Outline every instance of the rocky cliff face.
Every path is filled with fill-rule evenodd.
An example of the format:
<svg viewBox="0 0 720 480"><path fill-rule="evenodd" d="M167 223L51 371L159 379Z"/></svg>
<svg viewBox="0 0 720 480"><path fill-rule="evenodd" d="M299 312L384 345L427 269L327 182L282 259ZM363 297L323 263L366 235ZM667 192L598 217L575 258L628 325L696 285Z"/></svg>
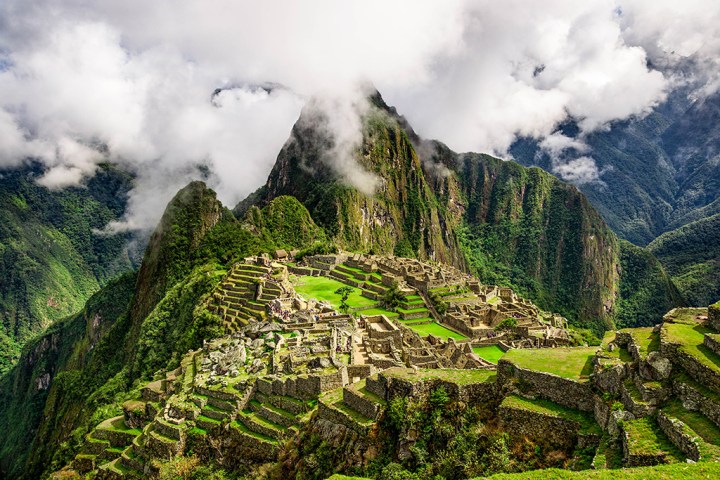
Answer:
<svg viewBox="0 0 720 480"><path fill-rule="evenodd" d="M350 186L331 166L332 138L321 129L313 111L304 111L294 128L264 186L235 208L236 214L243 214L253 205L264 205L280 195L293 195L306 206L314 219L340 247L347 250L401 255L441 261L477 273L484 282L510 285L544 308L560 312L577 324L599 330L612 326L621 281L620 252L618 241L597 212L577 189L536 168L529 169L485 155L455 153L440 143L421 140L403 119L376 94L364 119L363 141L355 155L358 165L377 178L375 194L368 195ZM667 277L655 281L669 283Z"/></svg>

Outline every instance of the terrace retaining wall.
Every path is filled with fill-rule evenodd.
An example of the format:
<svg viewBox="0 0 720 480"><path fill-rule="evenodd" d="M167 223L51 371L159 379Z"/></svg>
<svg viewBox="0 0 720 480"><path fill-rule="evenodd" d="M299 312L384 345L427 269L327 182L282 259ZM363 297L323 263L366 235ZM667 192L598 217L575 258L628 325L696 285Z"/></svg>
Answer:
<svg viewBox="0 0 720 480"><path fill-rule="evenodd" d="M521 368L502 358L498 363L497 374L497 383L503 387L510 386L511 383L516 383L519 390L523 393L537 395L566 407L588 412L594 412L595 406L594 395L590 383L583 383L548 373L535 371Z"/></svg>

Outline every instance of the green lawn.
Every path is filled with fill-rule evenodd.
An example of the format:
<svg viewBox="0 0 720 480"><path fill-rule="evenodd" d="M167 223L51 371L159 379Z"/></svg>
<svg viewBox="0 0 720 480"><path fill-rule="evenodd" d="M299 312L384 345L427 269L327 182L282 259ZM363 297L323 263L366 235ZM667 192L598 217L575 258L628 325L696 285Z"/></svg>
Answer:
<svg viewBox="0 0 720 480"><path fill-rule="evenodd" d="M379 308L373 308L369 309L364 309L356 312L359 314L372 316L375 315L385 315L389 318L398 317L400 315L396 312L392 312Z"/></svg>
<svg viewBox="0 0 720 480"><path fill-rule="evenodd" d="M668 457L677 461L683 461L684 459L682 455L663 433L653 419L648 417L638 419L624 422L623 428L628 435L628 445L629 453L633 455L656 455L664 452Z"/></svg>
<svg viewBox="0 0 720 480"><path fill-rule="evenodd" d="M495 345L488 345L490 346L473 347L473 352L485 360L493 363L497 364L498 361L505 353L499 346Z"/></svg>
<svg viewBox="0 0 720 480"><path fill-rule="evenodd" d="M689 480L709 480L715 478L720 478L720 462L689 464L679 463L649 467L643 467L602 470L586 470L574 472L569 470L553 469L537 470L513 474L499 474L488 477L494 480L559 480L563 479L574 480L650 480L674 480L678 479Z"/></svg>
<svg viewBox="0 0 720 480"><path fill-rule="evenodd" d="M446 340L450 338L457 340L465 340L468 338L463 335L447 328L440 324L435 322L434 323L415 325L404 325L407 327L418 333L419 335L424 336L431 334Z"/></svg>
<svg viewBox="0 0 720 480"><path fill-rule="evenodd" d="M685 323L665 323L663 329L665 334L664 339L669 342L681 345L680 349L691 355L704 365L719 373L720 371L720 357L714 352L706 347L703 343L705 333L711 333L713 331L697 324Z"/></svg>
<svg viewBox="0 0 720 480"><path fill-rule="evenodd" d="M526 349L510 349L502 358L521 368L554 374L566 378L580 381L587 380L592 371L592 359L598 347L568 347L564 348Z"/></svg>
<svg viewBox="0 0 720 480"><path fill-rule="evenodd" d="M313 299L328 301L334 308L338 309L341 303L341 299L340 295L333 293L338 289L347 285L337 280L325 277L302 276L298 278L298 282L294 287L297 293L303 296L308 300ZM348 305L352 308L371 306L377 304L377 301L361 296L361 289L353 287L355 291L348 297Z"/></svg>
<svg viewBox="0 0 720 480"><path fill-rule="evenodd" d="M642 327L638 328L634 328L624 329L620 331L630 333L635 343L639 348L641 357L645 358L648 353L659 350L660 344L660 339L659 334L653 332L653 327Z"/></svg>

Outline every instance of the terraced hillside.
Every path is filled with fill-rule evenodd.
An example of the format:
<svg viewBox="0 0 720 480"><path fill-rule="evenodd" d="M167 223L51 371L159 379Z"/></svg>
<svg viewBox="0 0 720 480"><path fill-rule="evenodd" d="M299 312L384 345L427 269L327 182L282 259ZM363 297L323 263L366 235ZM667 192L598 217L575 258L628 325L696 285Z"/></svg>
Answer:
<svg viewBox="0 0 720 480"><path fill-rule="evenodd" d="M378 457L402 459L382 467L411 471L421 468L441 471L454 455L466 455L464 439L472 431L484 432L472 442L478 469L466 468L466 479L484 470L483 441L503 442L509 454L503 468L521 464L528 468L554 467L601 470L672 463L720 462L720 340L718 308L706 309L676 309L667 314L661 327L609 331L600 347L512 349L499 359L497 370L414 369L397 367L377 371L335 353L325 342L335 337L334 328L320 329L308 324L306 357L293 357L289 371L283 352L302 352L295 325L251 321L230 337L219 338L184 356L180 368L142 387L140 396L123 404L123 415L105 419L87 434L81 451L69 465L55 474L58 479L87 474L95 478L141 478L154 475L167 459L202 451L206 460L227 470L251 469L262 464L267 478L323 477L337 471L379 475L372 462ZM327 461L320 466L310 461L322 451ZM445 429L427 428L430 422L443 422ZM429 456L417 458L418 447Z"/></svg>
<svg viewBox="0 0 720 480"><path fill-rule="evenodd" d="M260 265L252 265L245 263L239 263L234 265L219 287L213 294L210 309L222 317L226 332L230 333L244 326L248 325L250 321L264 320L267 316L266 311L266 306L270 300L278 297L282 294L282 290L278 283L271 278L271 268Z"/></svg>

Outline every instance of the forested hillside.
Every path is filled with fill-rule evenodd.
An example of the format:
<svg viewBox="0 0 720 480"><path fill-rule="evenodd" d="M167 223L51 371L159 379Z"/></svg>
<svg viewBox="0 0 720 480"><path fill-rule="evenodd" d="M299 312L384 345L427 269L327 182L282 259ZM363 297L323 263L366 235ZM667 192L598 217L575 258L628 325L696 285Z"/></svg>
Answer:
<svg viewBox="0 0 720 480"><path fill-rule="evenodd" d="M131 268L133 263L127 249L128 235L100 235L95 232L104 228L110 221L119 219L125 209L127 194L133 184L131 176L106 163L84 186L51 191L35 182L42 171L32 166L0 173L0 373L6 371L17 358L24 343L53 323L82 309L87 299L108 281Z"/></svg>

